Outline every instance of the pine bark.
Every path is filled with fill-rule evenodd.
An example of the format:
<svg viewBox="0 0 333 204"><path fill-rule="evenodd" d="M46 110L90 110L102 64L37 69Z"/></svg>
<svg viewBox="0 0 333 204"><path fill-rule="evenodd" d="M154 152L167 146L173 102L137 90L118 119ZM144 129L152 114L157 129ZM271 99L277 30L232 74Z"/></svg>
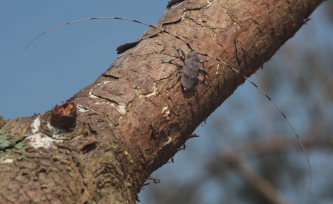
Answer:
<svg viewBox="0 0 333 204"><path fill-rule="evenodd" d="M186 42L196 51L208 54L231 64L247 76L251 75L267 61L285 41L292 37L322 0L197 0L187 0L175 7L168 9L157 25L158 29L150 28L136 46L122 53L113 65L92 84L84 88L68 101L76 107L58 106L52 110L29 117L7 120L0 119L0 203L50 203L54 204L71 203L111 203L116 204L125 203L132 204L136 202L138 193L150 174L168 161L190 137L195 128L211 114L244 81L243 77L217 61L209 57L199 56L208 61L204 63L204 69L208 72L203 83L198 83L195 89L185 92L182 87L179 79L182 60L172 57L178 55L176 49L182 49L186 54L190 52ZM69 118L72 123L68 128L57 127L57 123L65 122ZM77 120L73 124L73 116ZM175 38L170 33L179 37Z"/></svg>

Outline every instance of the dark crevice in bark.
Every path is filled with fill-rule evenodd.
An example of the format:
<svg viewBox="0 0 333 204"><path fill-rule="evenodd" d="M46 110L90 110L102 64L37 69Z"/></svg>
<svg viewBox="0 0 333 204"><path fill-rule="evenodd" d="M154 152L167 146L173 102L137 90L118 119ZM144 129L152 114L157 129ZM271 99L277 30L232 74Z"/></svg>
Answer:
<svg viewBox="0 0 333 204"><path fill-rule="evenodd" d="M167 8L170 8L179 4L185 0L170 0L167 5Z"/></svg>
<svg viewBox="0 0 333 204"><path fill-rule="evenodd" d="M163 23L162 26L165 26L179 23L179 21L180 23L182 19L181 18L176 20L175 21Z"/></svg>
<svg viewBox="0 0 333 204"><path fill-rule="evenodd" d="M103 78L104 77L115 79L120 79L120 77L109 74L102 74Z"/></svg>

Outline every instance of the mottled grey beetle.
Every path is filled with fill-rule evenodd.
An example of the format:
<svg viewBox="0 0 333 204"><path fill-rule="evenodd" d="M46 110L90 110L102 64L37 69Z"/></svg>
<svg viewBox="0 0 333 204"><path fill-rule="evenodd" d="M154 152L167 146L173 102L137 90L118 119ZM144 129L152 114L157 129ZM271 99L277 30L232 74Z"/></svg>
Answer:
<svg viewBox="0 0 333 204"><path fill-rule="evenodd" d="M206 74L208 73L203 69L202 63L206 61L204 60L200 60L199 56L198 58L198 53L194 51L192 51L188 54L187 58L184 59L184 63L183 67L181 71L181 81L184 91L190 90L191 89L197 84L198 80L200 81L204 80L199 77L199 73L200 71ZM181 51L180 51L183 56L185 54Z"/></svg>

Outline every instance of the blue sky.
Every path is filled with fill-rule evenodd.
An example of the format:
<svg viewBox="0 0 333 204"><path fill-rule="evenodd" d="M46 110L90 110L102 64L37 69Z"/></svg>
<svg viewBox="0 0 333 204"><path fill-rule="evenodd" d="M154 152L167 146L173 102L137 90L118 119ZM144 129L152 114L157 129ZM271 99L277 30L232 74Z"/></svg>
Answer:
<svg viewBox="0 0 333 204"><path fill-rule="evenodd" d="M52 32L38 40L22 54L23 47L36 35L48 28L65 22L86 17L107 16L130 17L153 24L157 23L163 12L167 1L148 0L143 2L139 1L109 1L105 0L93 1L82 0L78 1L50 1L45 0L19 1L2 1L0 9L0 23L1 27L0 40L0 85L1 89L0 114L7 119L30 115L48 110L56 104L66 100L81 89L95 80L116 58L115 48L120 44L133 41L140 37L147 28L141 25L122 21L104 20L87 22L74 25Z"/></svg>

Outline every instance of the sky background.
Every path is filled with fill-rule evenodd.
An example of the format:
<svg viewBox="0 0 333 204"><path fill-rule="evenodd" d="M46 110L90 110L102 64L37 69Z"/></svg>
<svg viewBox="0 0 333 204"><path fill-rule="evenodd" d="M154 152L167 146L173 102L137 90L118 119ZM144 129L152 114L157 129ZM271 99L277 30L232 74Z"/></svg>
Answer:
<svg viewBox="0 0 333 204"><path fill-rule="evenodd" d="M34 43L29 49L22 53L24 47L31 39L47 28L69 21L87 17L106 16L131 17L153 24L157 23L165 8L165 2L151 0L145 1L108 1L104 0L94 1L81 0L77 1L58 1L44 0L22 1L7 1L1 0L0 15L0 23L1 27L0 40L0 85L1 89L0 114L7 119L30 115L36 113L45 111L67 99L84 87L94 81L115 60L117 56L115 51L116 47L124 43L133 41L139 38L147 28L144 26L122 21L106 20L94 21L73 25L50 33Z"/></svg>
<svg viewBox="0 0 333 204"><path fill-rule="evenodd" d="M26 116L46 111L66 100L83 88L97 79L113 62L117 57L115 49L121 44L134 41L139 38L147 28L134 23L114 20L102 20L86 22L71 25L49 33L35 42L23 53L23 49L30 40L43 31L56 25L81 18L94 17L113 16L136 19L151 24L157 23L165 9L167 1L158 1L154 0L138 1L130 0L116 1L98 0L100 1L77 0L67 1L63 0L53 1L49 0L13 1L0 0L0 24L1 28L0 37L0 115L8 119ZM250 84L245 83L216 111L209 118L206 123L199 127L195 132L203 137L187 142L187 151L177 153L175 159L176 163L166 165L152 175L161 179L162 183L158 185L150 185L140 195L141 203L154 203L144 195L151 189L166 186L172 186L173 181L184 181L193 180L200 177L200 172L205 168L203 162L196 162L208 160L218 149L230 149L230 138L221 137L221 130L215 127L223 127L228 134L237 135L243 140L252 136L248 132L254 129L259 130L264 134L281 128L285 131L290 131L285 123L267 101ZM300 50L311 50L315 45L318 53L326 47L333 48L332 31L332 23L327 22L319 15L323 11L322 6L312 16L312 20L295 35L281 50L289 50L288 46L296 42ZM304 99L290 99L295 94L283 77L279 82L281 91L273 96L274 100L287 112L291 120L301 135L306 133L306 124L310 123L303 113L306 106ZM201 203L219 203L216 195L227 196L238 196L231 193L226 188L222 191L213 179L201 185L206 194L200 194ZM299 73L306 72L293 64L282 60L281 56L277 53L265 67L270 67L259 72L254 76L255 80L269 70L290 68ZM297 203L301 200L305 201L309 198L304 195L304 188L300 188L297 194L289 195L289 199ZM313 175L316 179L316 166L327 161L325 157L312 155L311 161L314 170ZM306 170L306 162L300 150L296 163ZM278 118L278 122L267 125L261 125L270 117ZM279 62L282 67L277 67L270 62ZM322 181L318 179L313 182L313 186ZM246 97L246 106L240 104ZM246 115L240 110L250 110ZM233 118L236 114L241 114L240 118ZM233 124L233 129L224 128ZM257 125L250 125L254 121L258 121ZM231 115L229 109L235 110ZM294 137L288 132L288 137ZM179 175L175 172L184 172ZM323 174L322 170L318 174Z"/></svg>

